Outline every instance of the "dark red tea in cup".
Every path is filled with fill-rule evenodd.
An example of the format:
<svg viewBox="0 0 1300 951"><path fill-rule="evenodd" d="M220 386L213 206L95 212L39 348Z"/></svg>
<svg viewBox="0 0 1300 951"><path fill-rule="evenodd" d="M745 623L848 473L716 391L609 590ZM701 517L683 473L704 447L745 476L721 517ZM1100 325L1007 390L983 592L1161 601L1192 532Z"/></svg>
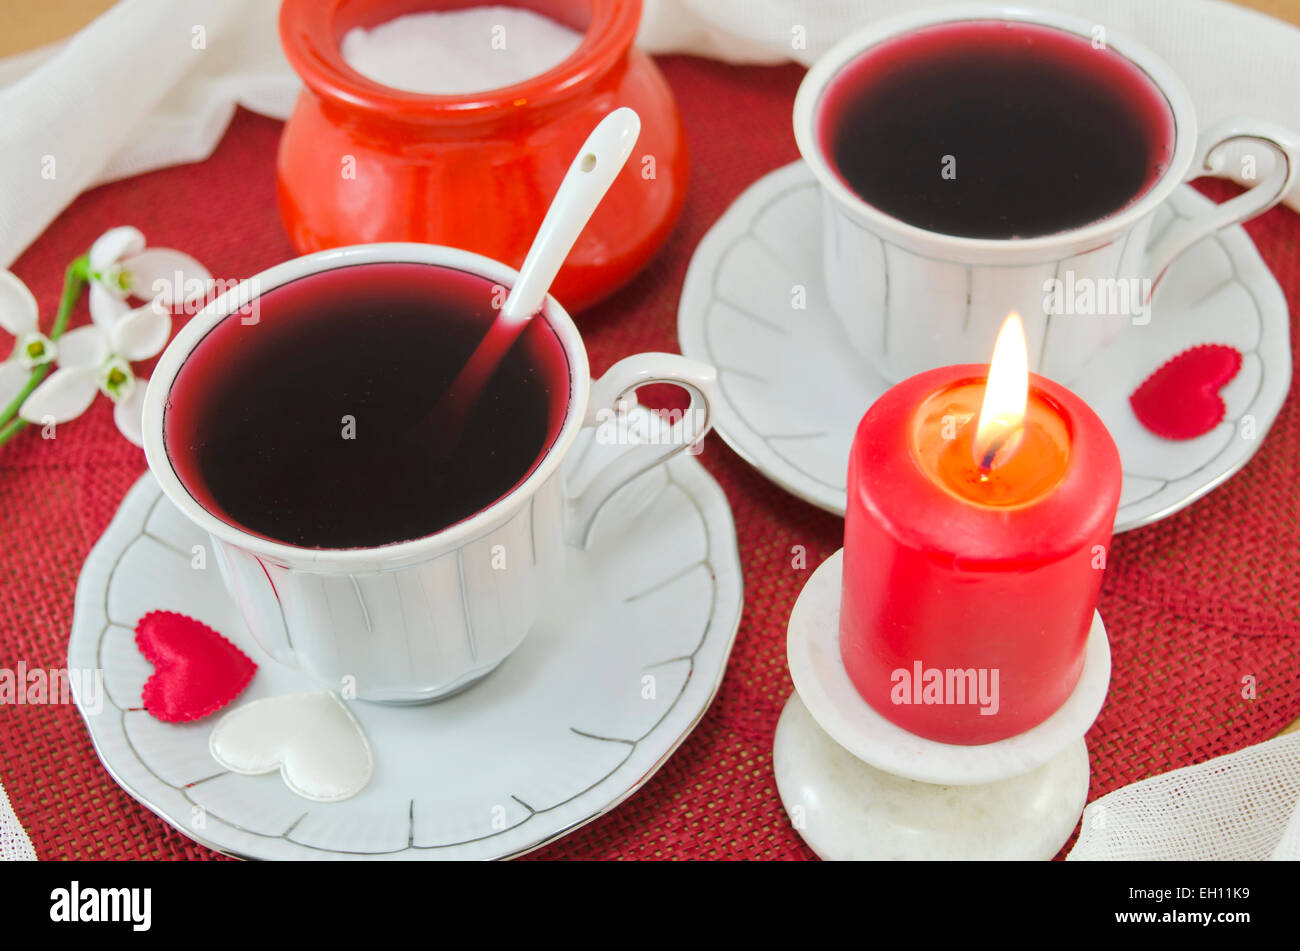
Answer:
<svg viewBox="0 0 1300 951"><path fill-rule="evenodd" d="M456 407L454 393L443 407L468 412L461 424L443 428L431 412L496 317L504 295L492 281L463 271L415 262L353 265L310 275L272 289L259 297L255 324L237 313L223 319L196 345L177 375L163 416L167 457L184 487L209 512L246 531L295 546L337 549L378 546L432 535L482 510L521 483L551 447L564 421L569 393L569 363L559 338L542 317L532 320L470 409Z"/></svg>
<svg viewBox="0 0 1300 951"><path fill-rule="evenodd" d="M934 232L973 238L1026 238L1060 232L1106 218L1139 198L1160 178L1172 154L1175 136L1172 111L1163 94L1140 68L1104 44L1104 34L1091 39L1062 30L1023 22L980 20L935 25L885 41L860 54L828 85L815 115L820 148L845 185L871 206L904 222Z"/></svg>

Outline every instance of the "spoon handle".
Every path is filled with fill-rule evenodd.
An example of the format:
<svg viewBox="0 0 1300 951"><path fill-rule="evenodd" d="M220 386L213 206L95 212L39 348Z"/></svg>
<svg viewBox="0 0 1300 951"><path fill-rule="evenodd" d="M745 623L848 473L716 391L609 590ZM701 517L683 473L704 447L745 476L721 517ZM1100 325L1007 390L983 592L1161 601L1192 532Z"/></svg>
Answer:
<svg viewBox="0 0 1300 951"><path fill-rule="evenodd" d="M499 319L507 323L524 322L541 307L552 282L576 240L628 158L640 132L639 115L631 108L621 107L608 114L595 128L576 155L560 185L521 268L520 274L504 305Z"/></svg>

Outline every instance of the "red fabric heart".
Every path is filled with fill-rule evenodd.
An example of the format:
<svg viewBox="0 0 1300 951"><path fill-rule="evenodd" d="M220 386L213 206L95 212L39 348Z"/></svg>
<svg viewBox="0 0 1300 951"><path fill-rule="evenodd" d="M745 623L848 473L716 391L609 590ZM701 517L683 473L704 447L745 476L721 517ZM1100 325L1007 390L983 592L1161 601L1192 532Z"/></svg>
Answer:
<svg viewBox="0 0 1300 951"><path fill-rule="evenodd" d="M1183 440L1195 438L1209 432L1223 420L1227 409L1218 391L1236 376L1242 366L1242 354L1233 347L1216 344L1206 344L1193 347L1176 355L1149 376L1130 397L1130 403L1139 421L1151 432L1168 439Z"/></svg>
<svg viewBox="0 0 1300 951"><path fill-rule="evenodd" d="M218 632L196 620L176 612L152 611L137 622L135 641L143 656L154 665L155 671L145 683L142 694L145 709L159 720L174 723L196 720L214 713L232 701L248 684L257 668L252 660Z"/></svg>

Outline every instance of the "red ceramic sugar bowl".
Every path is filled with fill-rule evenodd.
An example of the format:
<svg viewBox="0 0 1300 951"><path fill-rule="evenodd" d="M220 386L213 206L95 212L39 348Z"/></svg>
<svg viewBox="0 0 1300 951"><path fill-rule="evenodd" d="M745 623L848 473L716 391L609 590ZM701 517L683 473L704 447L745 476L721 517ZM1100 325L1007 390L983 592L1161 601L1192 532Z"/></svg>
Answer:
<svg viewBox="0 0 1300 951"><path fill-rule="evenodd" d="M577 242L551 291L570 311L591 306L631 278L664 242L681 212L687 180L687 153L682 125L670 88L650 58L632 46L641 15L641 0L519 0L515 4L584 33L579 47L556 67L512 86L462 95L428 95L396 89L371 80L347 65L340 48L344 36L355 27L370 28L407 13L473 7L464 0L284 0L280 17L281 40L288 60L306 84L282 135L278 160L279 205L290 239L300 252L378 241L418 241L467 249L518 268L575 151L603 116L618 106L630 106L641 116L642 130L637 149Z"/></svg>

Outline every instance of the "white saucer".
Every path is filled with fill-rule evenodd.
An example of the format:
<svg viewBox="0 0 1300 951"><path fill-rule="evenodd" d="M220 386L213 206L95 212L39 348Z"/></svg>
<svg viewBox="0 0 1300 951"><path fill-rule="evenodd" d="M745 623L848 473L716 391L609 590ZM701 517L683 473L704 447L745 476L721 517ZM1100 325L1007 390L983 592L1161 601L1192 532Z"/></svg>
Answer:
<svg viewBox="0 0 1300 951"><path fill-rule="evenodd" d="M682 353L718 367L718 394L713 407L716 431L745 459L786 490L828 511L843 515L848 452L858 420L888 386L853 350L828 304L822 287L820 201L814 179L801 160L769 174L750 187L713 226L694 253L681 295L678 329ZM1122 336L1092 361L1081 377L1068 384L1100 414L1118 444L1125 470L1116 531L1139 527L1175 513L1227 479L1252 457L1286 398L1291 372L1288 311L1283 293L1243 229L1235 226L1202 241L1179 258L1155 293L1152 324ZM1227 407L1226 420L1208 434L1187 442L1161 439L1139 425L1127 397L1164 362L1187 347L1210 342L1234 346L1244 354L1241 372L1221 392ZM1159 212L1151 234L1157 237L1174 213L1189 217L1209 201L1184 185ZM1254 439L1237 434L1238 424L1248 415L1254 418ZM791 307L796 285L806 289L806 310Z"/></svg>
<svg viewBox="0 0 1300 951"><path fill-rule="evenodd" d="M166 725L141 709L141 686L153 670L132 641L136 619L156 608L189 614L226 635L261 666L237 705L268 696L319 688L305 674L277 665L256 646L225 594L212 558L206 570L191 569L191 549L208 541L167 502L148 473L133 487L81 571L68 656L69 668L103 670L106 700L98 715L82 709L98 754L113 778L136 799L190 837L224 853L253 858L493 859L518 855L563 835L612 809L644 784L697 724L720 685L742 611L742 578L732 517L723 493L695 459L680 457L629 484L599 515L588 550L571 552L567 585L555 610L492 675L457 697L417 708L348 703L374 749L374 778L360 794L344 802L320 804L295 796L276 773L252 777L223 771L208 754L208 737L219 715L186 725ZM570 456L576 470L593 468L609 448L596 444L587 430Z"/></svg>
<svg viewBox="0 0 1300 951"><path fill-rule="evenodd" d="M1073 692L1056 714L1029 730L998 742L979 745L954 745L922 738L892 723L863 700L848 675L840 654L839 630L843 553L841 548L816 569L801 592L792 611L788 627L787 654L792 682L808 713L834 742L858 759L888 774L917 782L950 786L969 786L993 783L1031 772L1045 765L1087 732L1104 704L1110 682L1111 660L1107 636L1099 614L1095 614L1086 649L1084 668Z"/></svg>

